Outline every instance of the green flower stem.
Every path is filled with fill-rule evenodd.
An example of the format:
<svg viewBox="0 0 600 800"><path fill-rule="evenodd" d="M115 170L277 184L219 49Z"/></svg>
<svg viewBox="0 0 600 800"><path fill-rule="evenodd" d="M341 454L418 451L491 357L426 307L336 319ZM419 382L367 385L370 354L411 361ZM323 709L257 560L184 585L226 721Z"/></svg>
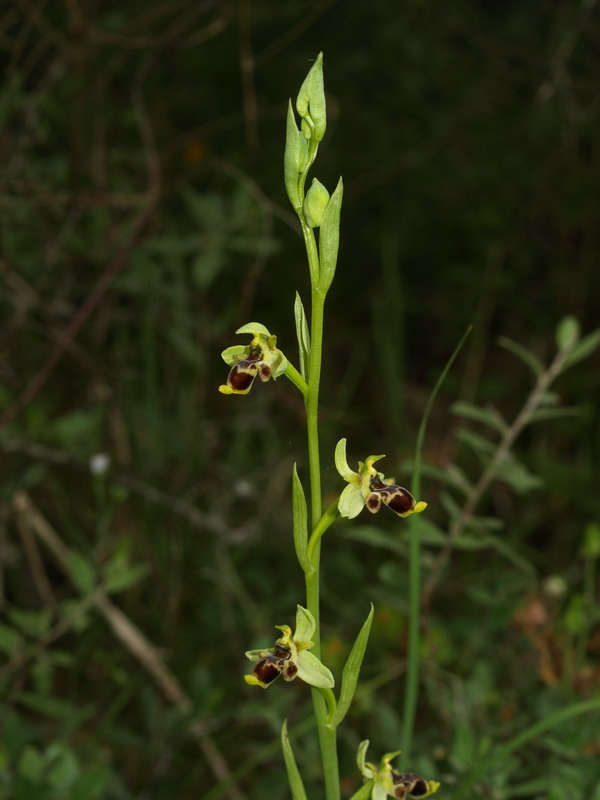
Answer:
<svg viewBox="0 0 600 800"><path fill-rule="evenodd" d="M318 426L318 409L322 348L324 304L324 296L314 287L312 293L311 342L309 364L309 381L306 405L311 504L311 524L314 531L322 516L320 462ZM315 619L316 624L315 639L315 655L320 658L319 589L320 544L317 540L312 555L313 574L307 577L307 607Z"/></svg>
<svg viewBox="0 0 600 800"><path fill-rule="evenodd" d="M331 720L337 708L337 702L334 694L332 690L328 689L320 688L319 690L327 705L328 713L328 719Z"/></svg>
<svg viewBox="0 0 600 800"><path fill-rule="evenodd" d="M312 532L308 542L308 550L307 552L309 563L312 564L315 550L321 538L326 531L339 516L338 502L339 496L329 507L320 519Z"/></svg>
<svg viewBox="0 0 600 800"><path fill-rule="evenodd" d="M302 376L291 363L288 362L288 365L284 373L287 378L297 387L306 399L308 394L308 386L306 382Z"/></svg>
<svg viewBox="0 0 600 800"><path fill-rule="evenodd" d="M319 526L322 516L320 463L318 427L318 407L322 351L323 324L325 295L318 290L313 279L311 318L311 338L308 391L306 398L307 429L311 501L311 522L314 532ZM336 734L336 730L327 723L329 717L327 704L319 689L312 688L313 703L319 738L325 786L326 800L340 800L340 789ZM313 543L311 555L312 571L306 574L307 608L315 619L314 647L312 651L319 659L321 654L319 577L320 557L320 534L317 539L310 538ZM304 234L311 271L311 276L319 274L318 254L312 230L303 224L303 232L308 231L311 236Z"/></svg>

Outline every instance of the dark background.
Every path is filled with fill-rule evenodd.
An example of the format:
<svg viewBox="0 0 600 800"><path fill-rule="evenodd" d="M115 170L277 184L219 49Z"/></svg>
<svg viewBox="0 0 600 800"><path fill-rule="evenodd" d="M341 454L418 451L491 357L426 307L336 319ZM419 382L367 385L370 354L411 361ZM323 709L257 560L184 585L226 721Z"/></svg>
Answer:
<svg viewBox="0 0 600 800"><path fill-rule="evenodd" d="M595 0L579 2L273 2L106 2L19 0L0 6L2 183L0 193L2 479L0 667L0 795L1 799L169 798L217 800L229 771L239 769L235 798L288 797L277 735L287 715L305 782L317 786L319 767L314 732L306 734L310 693L298 682L259 691L243 684L244 649L270 645L273 625L290 622L304 587L291 544L289 475L294 460L306 479L303 403L286 380L255 387L245 399L217 393L228 372L219 352L237 342L236 327L256 319L278 334L280 348L297 359L292 309L296 289L309 301L305 250L281 180L286 108L318 52L324 51L329 126L313 173L332 191L341 173L345 187L338 271L327 304L321 419L325 496L331 501L342 487L332 464L335 441L347 435L351 460L386 451L385 471L408 485L416 430L430 390L468 324L476 326L436 402L425 443L427 519L444 535L462 493L443 487L453 464L476 482L481 460L455 434L461 420L450 408L457 399L497 408L510 424L532 390L532 373L496 339L509 336L548 363L554 355L556 325L573 314L586 334L598 326L599 20ZM596 583L598 524L598 354L560 376L553 401L580 411L527 427L515 446L527 478L493 486L480 505L511 554L465 540L445 570L426 619L413 769L445 783L438 796L448 798L482 756L552 712L598 695L600 671ZM406 529L384 509L380 516L335 526L324 541L323 629L325 658L337 676L372 599L378 608L360 690L339 740L345 793L360 785L353 756L360 739L371 738L370 758L400 748L407 601ZM598 800L598 720L584 714L551 730L488 771L471 796ZM130 628L121 640L113 633L116 607L148 637L136 659ZM92 474L89 459L102 452L111 458L107 473ZM98 608L98 586L109 591L115 606ZM427 575L440 542L425 549L423 567ZM467 420L466 427L495 442L498 435Z"/></svg>

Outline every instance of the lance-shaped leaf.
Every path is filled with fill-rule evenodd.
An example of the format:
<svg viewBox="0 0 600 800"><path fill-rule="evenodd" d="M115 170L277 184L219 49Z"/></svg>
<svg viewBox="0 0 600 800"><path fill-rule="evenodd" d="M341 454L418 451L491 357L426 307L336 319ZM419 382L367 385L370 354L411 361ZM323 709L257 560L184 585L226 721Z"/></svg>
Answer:
<svg viewBox="0 0 600 800"><path fill-rule="evenodd" d="M332 194L322 219L320 228L319 241L320 273L319 288L322 293L327 292L334 278L338 255L340 218L343 194L343 185L342 178L340 178L335 190Z"/></svg>
<svg viewBox="0 0 600 800"><path fill-rule="evenodd" d="M348 711L355 692L356 687L373 620L374 608L372 604L370 612L357 637L344 667L342 674L340 694L336 711L331 724L335 727L341 723Z"/></svg>
<svg viewBox="0 0 600 800"><path fill-rule="evenodd" d="M309 329L305 312L299 293L297 291L294 306L294 313L299 350L300 370L302 376L307 382L309 378L310 341Z"/></svg>
<svg viewBox="0 0 600 800"><path fill-rule="evenodd" d="M284 720L282 727L281 736L282 747L288 778L288 780L292 796L292 800L307 800L307 797L301 776L297 766L287 731L287 720Z"/></svg>
<svg viewBox="0 0 600 800"><path fill-rule="evenodd" d="M304 572L310 571L310 564L307 549L308 538L307 517L307 506L304 491L301 482L297 473L296 464L293 465L292 479L293 525L293 535L296 554L299 562Z"/></svg>

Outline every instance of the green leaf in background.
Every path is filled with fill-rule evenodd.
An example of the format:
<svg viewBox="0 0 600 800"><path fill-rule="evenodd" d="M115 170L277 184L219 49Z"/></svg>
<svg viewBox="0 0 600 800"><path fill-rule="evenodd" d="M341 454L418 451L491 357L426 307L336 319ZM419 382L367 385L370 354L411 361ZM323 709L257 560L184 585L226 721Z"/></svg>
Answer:
<svg viewBox="0 0 600 800"><path fill-rule="evenodd" d="M103 764L95 764L84 772L73 788L73 797L79 800L94 800L104 796L110 774L108 768Z"/></svg>
<svg viewBox="0 0 600 800"><path fill-rule="evenodd" d="M65 791L69 790L80 775L80 771L77 759L71 749L65 744L61 742L53 742L48 747L45 753L46 769L46 780L54 789Z"/></svg>
<svg viewBox="0 0 600 800"><path fill-rule="evenodd" d="M372 525L349 525L343 529L342 535L346 538L366 544L377 549L386 549L402 557L406 556L407 548L405 543L387 532Z"/></svg>
<svg viewBox="0 0 600 800"><path fill-rule="evenodd" d="M600 345L600 329L598 329L584 337L574 348L565 361L565 368L570 366L586 358L594 352Z"/></svg>
<svg viewBox="0 0 600 800"><path fill-rule="evenodd" d="M338 726L347 714L354 695L373 620L374 607L371 603L370 613L357 636L342 673L340 694L337 708L331 722L332 726Z"/></svg>
<svg viewBox="0 0 600 800"><path fill-rule="evenodd" d="M79 552L72 550L69 554L68 563L70 576L77 589L84 595L89 594L94 588L96 581L95 569L91 562Z"/></svg>
<svg viewBox="0 0 600 800"><path fill-rule="evenodd" d="M596 522L589 522L586 526L584 532L584 541L582 547L582 554L585 558L594 560L600 558L600 525Z"/></svg>
<svg viewBox="0 0 600 800"><path fill-rule="evenodd" d="M556 330L556 341L557 345L560 350L570 349L576 345L579 339L580 333L580 325L576 318L572 316L567 316L560 321Z"/></svg>
<svg viewBox="0 0 600 800"><path fill-rule="evenodd" d="M297 766L287 731L287 718L283 723L281 733L281 742L288 778L288 780L292 796L292 800L307 800L306 794L301 776Z"/></svg>
<svg viewBox="0 0 600 800"><path fill-rule="evenodd" d="M323 293L327 292L334 278L337 263L339 244L339 236L340 218L343 195L343 185L342 178L340 178L326 208L321 224L319 238L320 271L319 282L319 290Z"/></svg>
<svg viewBox="0 0 600 800"><path fill-rule="evenodd" d="M40 780L44 766L44 761L43 756L39 749L32 745L27 745L24 749L22 753L17 766L18 774L22 777L26 778L34 784Z"/></svg>
<svg viewBox="0 0 600 800"><path fill-rule="evenodd" d="M532 413L528 421L528 424L541 421L564 418L573 418L581 415L581 409L576 407L559 407L555 408L544 408L538 409Z"/></svg>
<svg viewBox="0 0 600 800"><path fill-rule="evenodd" d="M104 573L103 580L103 585L106 592L110 594L127 590L132 588L143 580L148 574L150 570L149 566L145 564L138 564L130 566L112 565L108 564Z"/></svg>
<svg viewBox="0 0 600 800"><path fill-rule="evenodd" d="M511 352L522 360L532 371L538 378L544 371L544 366L538 357L525 347L507 337L502 336L497 339L498 344Z"/></svg>
<svg viewBox="0 0 600 800"><path fill-rule="evenodd" d="M27 636L34 638L39 638L45 634L50 627L52 619L52 613L50 609L46 608L39 611L32 611L21 609L10 609L8 612L9 619Z"/></svg>
<svg viewBox="0 0 600 800"><path fill-rule="evenodd" d="M510 455L501 463L497 467L495 477L507 484L518 494L525 494L543 485L542 479L532 473L521 463L514 456Z"/></svg>
<svg viewBox="0 0 600 800"><path fill-rule="evenodd" d="M479 433L469 429L459 428L455 433L457 440L469 446L478 457L485 463L488 457L493 455L496 449L495 443L486 438Z"/></svg>
<svg viewBox="0 0 600 800"><path fill-rule="evenodd" d="M294 313L299 352L300 371L303 378L308 382L308 374L310 347L310 338L309 329L305 312L299 293L296 292L294 307Z"/></svg>
<svg viewBox="0 0 600 800"><path fill-rule="evenodd" d="M498 411L492 408L485 408L463 401L456 401L450 408L451 412L464 418L479 422L492 428L502 434L506 432L508 426Z"/></svg>
<svg viewBox="0 0 600 800"><path fill-rule="evenodd" d="M32 692L21 692L16 697L19 703L34 711L38 712L41 715L57 721L68 721L74 724L76 721L80 721L92 713L92 706L81 708L70 702L53 696L37 694Z"/></svg>
<svg viewBox="0 0 600 800"><path fill-rule="evenodd" d="M297 473L296 464L294 464L292 474L293 532L294 543L297 557L302 569L307 573L310 569L310 565L307 548L308 542L307 513L307 506L304 491L301 482Z"/></svg>
<svg viewBox="0 0 600 800"><path fill-rule="evenodd" d="M192 264L191 271L192 277L195 283L199 288L204 289L208 288L217 278L225 265L225 251L219 248L213 244L213 245L200 250L194 258Z"/></svg>
<svg viewBox="0 0 600 800"><path fill-rule="evenodd" d="M5 655L10 656L18 652L22 646L23 640L19 633L12 628L4 624L0 624L0 652L4 653Z"/></svg>

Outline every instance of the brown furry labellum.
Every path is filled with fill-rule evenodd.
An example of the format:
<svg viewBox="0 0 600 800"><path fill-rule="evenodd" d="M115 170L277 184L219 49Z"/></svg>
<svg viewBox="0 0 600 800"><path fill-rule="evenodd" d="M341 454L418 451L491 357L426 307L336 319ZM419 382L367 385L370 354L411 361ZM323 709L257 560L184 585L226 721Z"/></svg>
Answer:
<svg viewBox="0 0 600 800"><path fill-rule="evenodd" d="M404 488L394 484L392 478L390 483L384 483L377 475L370 481L370 488L371 492L368 496L366 502L367 508L373 513L377 513L381 506L381 502L385 503L390 509L400 516L404 516L415 508L416 502L414 498L410 492Z"/></svg>
<svg viewBox="0 0 600 800"><path fill-rule="evenodd" d="M426 781L421 777L415 774L409 773L405 773L401 774L394 771L392 777L394 784L394 796L400 800L404 800L409 797L413 798L424 797L429 793L429 787Z"/></svg>
<svg viewBox="0 0 600 800"><path fill-rule="evenodd" d="M253 669L253 673L258 680L267 687L273 682L282 674L285 680L294 680L298 670L297 665L290 660L291 650L285 646L276 644L273 653L264 656L257 661Z"/></svg>

